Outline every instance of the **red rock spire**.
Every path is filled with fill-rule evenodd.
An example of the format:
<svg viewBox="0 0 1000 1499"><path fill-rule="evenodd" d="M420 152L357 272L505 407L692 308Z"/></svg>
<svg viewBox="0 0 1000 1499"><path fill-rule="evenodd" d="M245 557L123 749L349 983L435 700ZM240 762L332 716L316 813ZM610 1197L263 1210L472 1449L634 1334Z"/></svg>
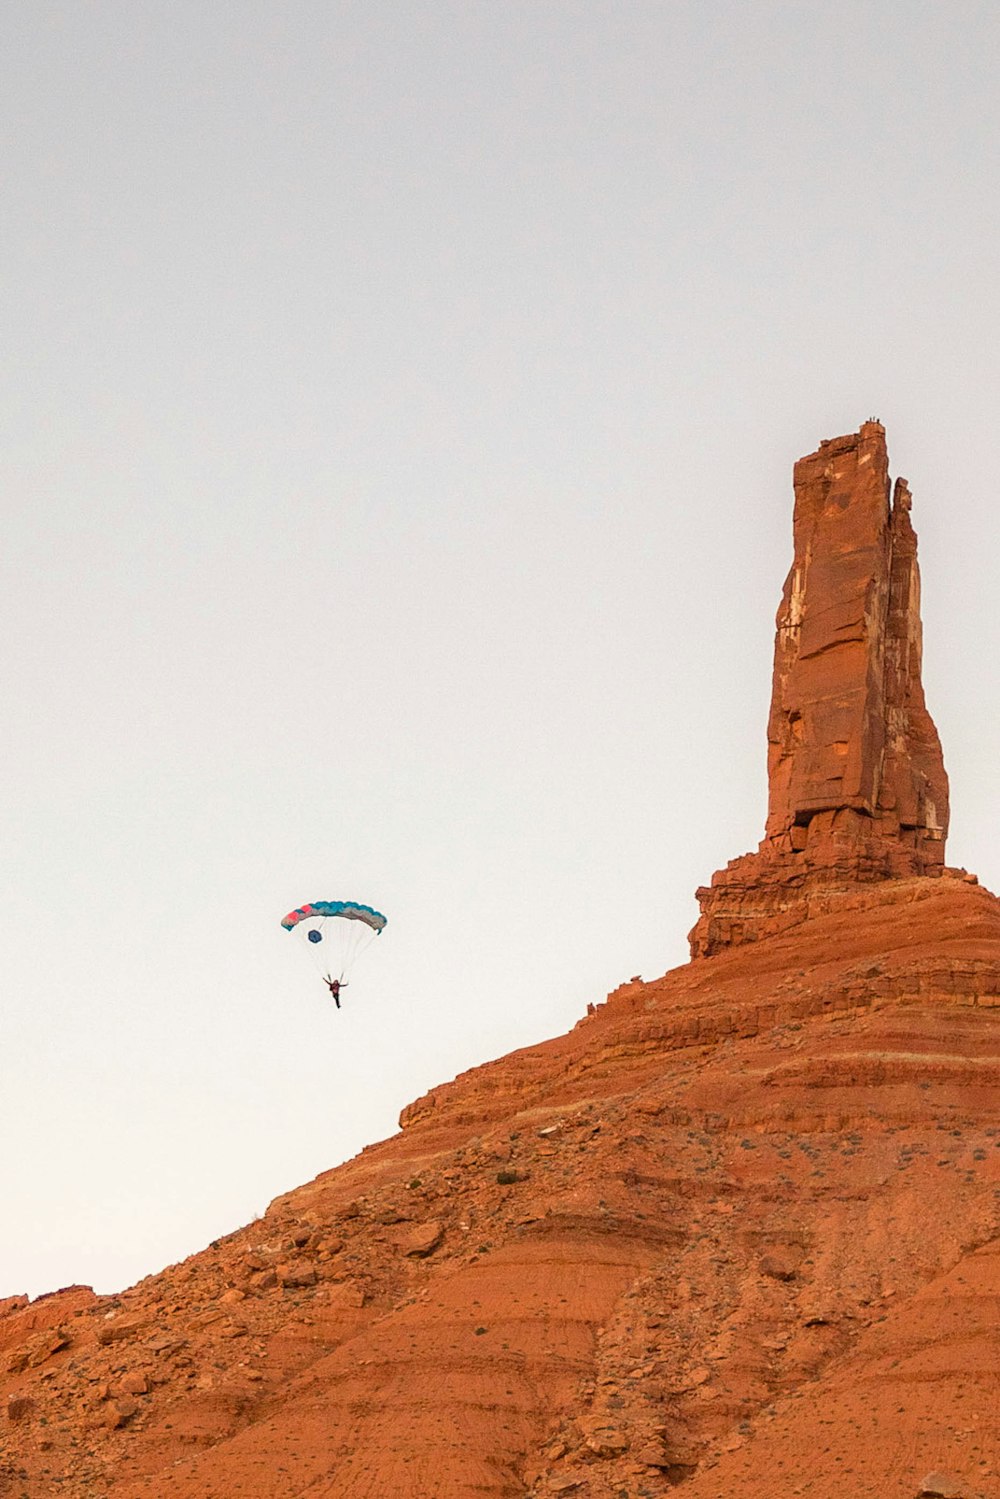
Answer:
<svg viewBox="0 0 1000 1499"><path fill-rule="evenodd" d="M897 479L891 502L884 428L872 419L857 433L826 441L795 465L794 557L777 616L772 702L768 726L769 807L765 835L757 853L733 861L697 894L703 914L691 935L693 957L786 928L809 915L821 893L861 882L940 873L948 818L948 784L936 731L925 705L921 680L922 643L919 577L907 482Z"/></svg>

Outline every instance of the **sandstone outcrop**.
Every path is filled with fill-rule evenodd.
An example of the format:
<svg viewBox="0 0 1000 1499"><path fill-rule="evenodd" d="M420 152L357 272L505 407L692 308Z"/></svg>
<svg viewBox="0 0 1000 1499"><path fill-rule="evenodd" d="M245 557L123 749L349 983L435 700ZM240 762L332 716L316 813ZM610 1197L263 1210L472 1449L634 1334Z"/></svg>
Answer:
<svg viewBox="0 0 1000 1499"><path fill-rule="evenodd" d="M273 1202L263 1218L113 1298L76 1287L47 1298L0 1300L0 1495L27 1499L451 1499L662 1499L678 1490L695 1499L999 1499L1000 1450L1000 900L942 861L946 790L937 742L920 694L915 555L901 490L885 527L882 430L869 425L802 466L796 544L831 598L854 600L805 634L804 584L792 580L782 607L772 727L772 805L765 842L701 920L747 924L742 931L704 928L703 956L649 983L633 978L587 1012L569 1033L472 1070L404 1108L400 1133ZM867 521L836 530L855 498Z"/></svg>
<svg viewBox="0 0 1000 1499"><path fill-rule="evenodd" d="M857 433L828 441L795 465L794 558L778 609L768 741L769 807L765 835L757 852L731 861L698 895L702 916L691 934L692 956L710 955L725 946L777 932L821 909L828 894L860 883L941 873L948 822L948 783L937 733L925 704L921 678L922 638L916 537L910 519L911 497L905 480L897 479L891 495L884 428L870 420Z"/></svg>

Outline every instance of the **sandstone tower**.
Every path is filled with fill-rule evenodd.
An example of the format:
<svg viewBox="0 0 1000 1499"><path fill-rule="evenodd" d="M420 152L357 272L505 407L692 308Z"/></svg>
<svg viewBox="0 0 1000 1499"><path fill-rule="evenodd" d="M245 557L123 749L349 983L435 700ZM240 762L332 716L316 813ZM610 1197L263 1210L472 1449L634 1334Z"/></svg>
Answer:
<svg viewBox="0 0 1000 1499"><path fill-rule="evenodd" d="M765 835L757 852L732 861L697 893L702 914L690 937L693 958L784 929L823 908L836 890L862 882L941 873L948 820L948 784L937 733L925 705L921 679L922 638L916 537L910 519L911 496L905 480L897 479L891 493L884 428L872 419L853 434L826 441L795 465L794 556L777 615L772 698L768 727L769 806Z"/></svg>

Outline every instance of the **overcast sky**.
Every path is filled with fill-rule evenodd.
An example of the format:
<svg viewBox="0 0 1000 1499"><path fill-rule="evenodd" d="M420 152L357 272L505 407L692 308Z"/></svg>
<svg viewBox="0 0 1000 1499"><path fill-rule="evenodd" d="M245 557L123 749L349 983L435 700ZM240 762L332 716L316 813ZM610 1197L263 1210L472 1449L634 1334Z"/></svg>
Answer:
<svg viewBox="0 0 1000 1499"><path fill-rule="evenodd" d="M794 459L874 414L886 424L892 471L911 481L924 582L925 683L953 784L949 860L1000 886L1000 553L998 549L998 10L976 0L750 0L240 0L11 0L0 23L4 187L0 583L0 984L0 1295L83 1282L114 1291L251 1219L273 1198L393 1131L400 1107L461 1069L564 1030L621 980L684 962L697 884L761 837L774 612L790 559ZM278 921L295 904L322 898L362 900L388 913L388 929L357 966L340 1013Z"/></svg>

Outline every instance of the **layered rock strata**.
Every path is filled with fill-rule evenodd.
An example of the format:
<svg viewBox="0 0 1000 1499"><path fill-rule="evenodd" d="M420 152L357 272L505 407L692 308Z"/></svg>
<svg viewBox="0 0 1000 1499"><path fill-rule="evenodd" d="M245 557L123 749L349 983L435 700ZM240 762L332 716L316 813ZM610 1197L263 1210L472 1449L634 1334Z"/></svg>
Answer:
<svg viewBox="0 0 1000 1499"><path fill-rule="evenodd" d="M937 732L925 704L921 678L922 634L916 536L910 520L911 496L905 479L890 484L884 428L872 419L856 433L830 440L795 465L794 556L777 615L772 700L768 726L769 807L765 835L757 852L734 860L697 893L702 914L690 937L693 958L785 929L823 907L830 892L856 884L941 873L948 822L948 783Z"/></svg>

